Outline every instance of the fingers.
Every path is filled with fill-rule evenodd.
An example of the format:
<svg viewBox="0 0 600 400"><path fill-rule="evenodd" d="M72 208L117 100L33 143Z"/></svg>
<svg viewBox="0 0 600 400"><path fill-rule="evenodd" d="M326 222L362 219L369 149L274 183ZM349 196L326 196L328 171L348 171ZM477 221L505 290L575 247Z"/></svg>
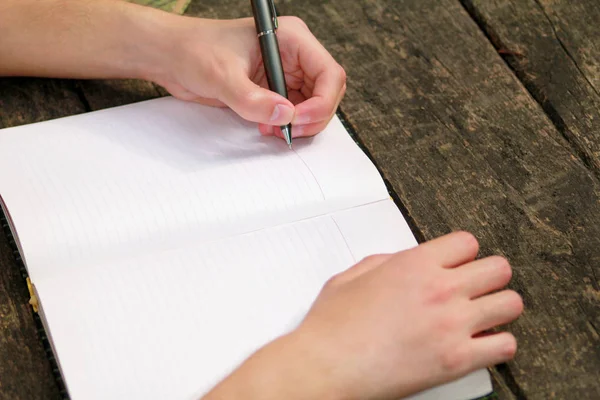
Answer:
<svg viewBox="0 0 600 400"><path fill-rule="evenodd" d="M511 290L507 290L500 292L485 296L473 301L472 304L474 315L472 326L472 333L474 334L494 328L500 325L506 324L516 319L523 312L523 302L520 296L515 292Z"/></svg>
<svg viewBox="0 0 600 400"><path fill-rule="evenodd" d="M487 335L471 340L472 368L473 370L492 366L510 361L515 355L517 348L517 343L515 337L511 334L507 332L502 332L490 335Z"/></svg>
<svg viewBox="0 0 600 400"><path fill-rule="evenodd" d="M293 104L287 99L268 89L262 88L254 83L246 76L240 73L232 77L230 76L224 79L221 83L222 90L220 92L219 100L228 106L235 112L243 118L249 121L265 124L272 126L286 125L291 122L295 112Z"/></svg>
<svg viewBox="0 0 600 400"><path fill-rule="evenodd" d="M453 268L474 260L479 250L479 246L477 240L472 234L465 232L456 232L431 240L420 245L413 251L444 268Z"/></svg>
<svg viewBox="0 0 600 400"><path fill-rule="evenodd" d="M296 113L292 122L294 126L314 125L320 123L324 127L334 114L345 92L346 82L346 74L344 70L314 36L308 29L297 29L293 31L297 35L293 40L298 43L298 62L305 76L305 81L314 82L309 98L296 106ZM313 131L304 129L304 133Z"/></svg>
<svg viewBox="0 0 600 400"><path fill-rule="evenodd" d="M323 70L317 75L311 97L304 102L297 105L295 117L292 121L293 125L300 126L321 123L325 126L334 114L346 90L346 75L342 67L337 64L331 65L325 62L322 66Z"/></svg>
<svg viewBox="0 0 600 400"><path fill-rule="evenodd" d="M313 136L319 133L324 130L335 114L340 103L345 93L346 86L345 83L339 95L331 114L324 118L318 122L298 125L294 125L294 130L293 137L304 137ZM307 99L307 103L311 100L316 98ZM302 106L304 104L300 104L297 108Z"/></svg>
<svg viewBox="0 0 600 400"><path fill-rule="evenodd" d="M474 261L457 269L458 278L462 285L465 294L471 299L478 297L493 291L498 290L506 286L509 282L512 276L512 270L507 260L502 257L494 256Z"/></svg>
<svg viewBox="0 0 600 400"><path fill-rule="evenodd" d="M279 127L267 124L262 124L262 122L259 126L259 130L262 135L269 136L275 135L283 139L283 135ZM307 100L301 92L294 90L288 90L288 99L295 105ZM293 127L292 131L293 135L297 127Z"/></svg>

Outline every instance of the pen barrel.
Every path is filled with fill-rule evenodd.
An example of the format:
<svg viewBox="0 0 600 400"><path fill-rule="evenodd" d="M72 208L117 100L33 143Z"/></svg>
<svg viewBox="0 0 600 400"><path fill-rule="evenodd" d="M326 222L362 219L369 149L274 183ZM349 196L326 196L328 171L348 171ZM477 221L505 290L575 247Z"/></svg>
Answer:
<svg viewBox="0 0 600 400"><path fill-rule="evenodd" d="M257 33L266 32L275 29L274 16L272 12L272 5L271 0L252 0L251 3L255 24Z"/></svg>
<svg viewBox="0 0 600 400"><path fill-rule="evenodd" d="M287 88L284 76L283 68L279 52L278 40L274 31L259 37L259 41L268 84L270 89L286 98L287 98Z"/></svg>

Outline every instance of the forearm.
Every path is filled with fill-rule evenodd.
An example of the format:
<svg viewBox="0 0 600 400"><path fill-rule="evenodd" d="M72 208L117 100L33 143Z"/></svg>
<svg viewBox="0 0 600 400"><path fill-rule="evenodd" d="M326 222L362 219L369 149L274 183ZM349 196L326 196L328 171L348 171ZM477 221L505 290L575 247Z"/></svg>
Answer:
<svg viewBox="0 0 600 400"><path fill-rule="evenodd" d="M296 332L276 340L261 349L254 354L201 400L231 400L235 399L260 400L274 400L285 399L289 400L312 399L335 400L345 397L341 394L341 390L335 388L332 377L332 369L326 368L321 357L314 352L315 343L301 337Z"/></svg>
<svg viewBox="0 0 600 400"><path fill-rule="evenodd" d="M161 11L116 0L3 0L0 4L0 75L76 78L137 78L148 79L159 72L164 53L169 47L168 39L169 26L176 17Z"/></svg>

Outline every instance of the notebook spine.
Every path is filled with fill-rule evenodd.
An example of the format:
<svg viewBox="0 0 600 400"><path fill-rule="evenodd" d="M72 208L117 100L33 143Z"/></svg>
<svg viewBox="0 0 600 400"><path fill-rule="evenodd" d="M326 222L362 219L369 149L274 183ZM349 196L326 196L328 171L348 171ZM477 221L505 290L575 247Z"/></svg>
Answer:
<svg viewBox="0 0 600 400"><path fill-rule="evenodd" d="M61 397L65 400L70 400L69 396L52 349L50 343L47 333L44 328L41 318L37 312L33 312L33 317L38 336L41 341L46 357L50 363L54 379L58 387ZM27 282L29 281L29 277L15 239L10 228L8 220L1 207L0 208L0 224L9 244L20 273L23 279Z"/></svg>
<svg viewBox="0 0 600 400"><path fill-rule="evenodd" d="M345 128L346 130L357 145L365 154L373 164L379 173L383 180L390 198L392 199L403 215L418 243L426 242L426 239L424 235L417 225L412 216L405 205L394 190L391 184L384 174L378 163L360 139L358 135L355 127L349 120L346 114L338 107L336 114Z"/></svg>

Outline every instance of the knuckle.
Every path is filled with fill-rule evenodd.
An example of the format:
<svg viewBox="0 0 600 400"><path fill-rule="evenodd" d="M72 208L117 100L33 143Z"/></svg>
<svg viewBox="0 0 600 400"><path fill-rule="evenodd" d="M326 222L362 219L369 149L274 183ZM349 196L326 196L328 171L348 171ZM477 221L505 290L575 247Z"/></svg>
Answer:
<svg viewBox="0 0 600 400"><path fill-rule="evenodd" d="M361 261L361 263L376 264L381 264L387 258L383 255L379 254L374 254L364 257Z"/></svg>
<svg viewBox="0 0 600 400"><path fill-rule="evenodd" d="M445 373L452 375L459 375L468 370L472 362L472 356L466 346L456 346L445 348L440 355L440 364Z"/></svg>
<svg viewBox="0 0 600 400"><path fill-rule="evenodd" d="M314 136L325 130L327 126L329 121L325 120L318 124L313 127L309 130L304 131L304 136Z"/></svg>
<svg viewBox="0 0 600 400"><path fill-rule="evenodd" d="M446 302L452 298L456 294L458 290L458 286L454 281L450 280L443 280L438 278L431 283L428 292L428 297L429 303L434 304L441 304Z"/></svg>
<svg viewBox="0 0 600 400"><path fill-rule="evenodd" d="M256 103L256 102L260 100L260 96L258 92L256 91L248 90L244 90L239 93L238 94L239 103L244 106L249 107Z"/></svg>
<svg viewBox="0 0 600 400"><path fill-rule="evenodd" d="M462 329L465 324L465 318L460 314L454 313L450 313L439 318L437 326L439 332L441 332L444 334L450 334L455 331Z"/></svg>
<svg viewBox="0 0 600 400"><path fill-rule="evenodd" d="M297 16L285 16L283 19L289 23L298 27L301 27L308 30L308 26L304 20Z"/></svg>
<svg viewBox="0 0 600 400"><path fill-rule="evenodd" d="M341 274L336 274L332 276L325 282L324 287L325 290L331 290L339 286L343 280L342 274L340 273Z"/></svg>

